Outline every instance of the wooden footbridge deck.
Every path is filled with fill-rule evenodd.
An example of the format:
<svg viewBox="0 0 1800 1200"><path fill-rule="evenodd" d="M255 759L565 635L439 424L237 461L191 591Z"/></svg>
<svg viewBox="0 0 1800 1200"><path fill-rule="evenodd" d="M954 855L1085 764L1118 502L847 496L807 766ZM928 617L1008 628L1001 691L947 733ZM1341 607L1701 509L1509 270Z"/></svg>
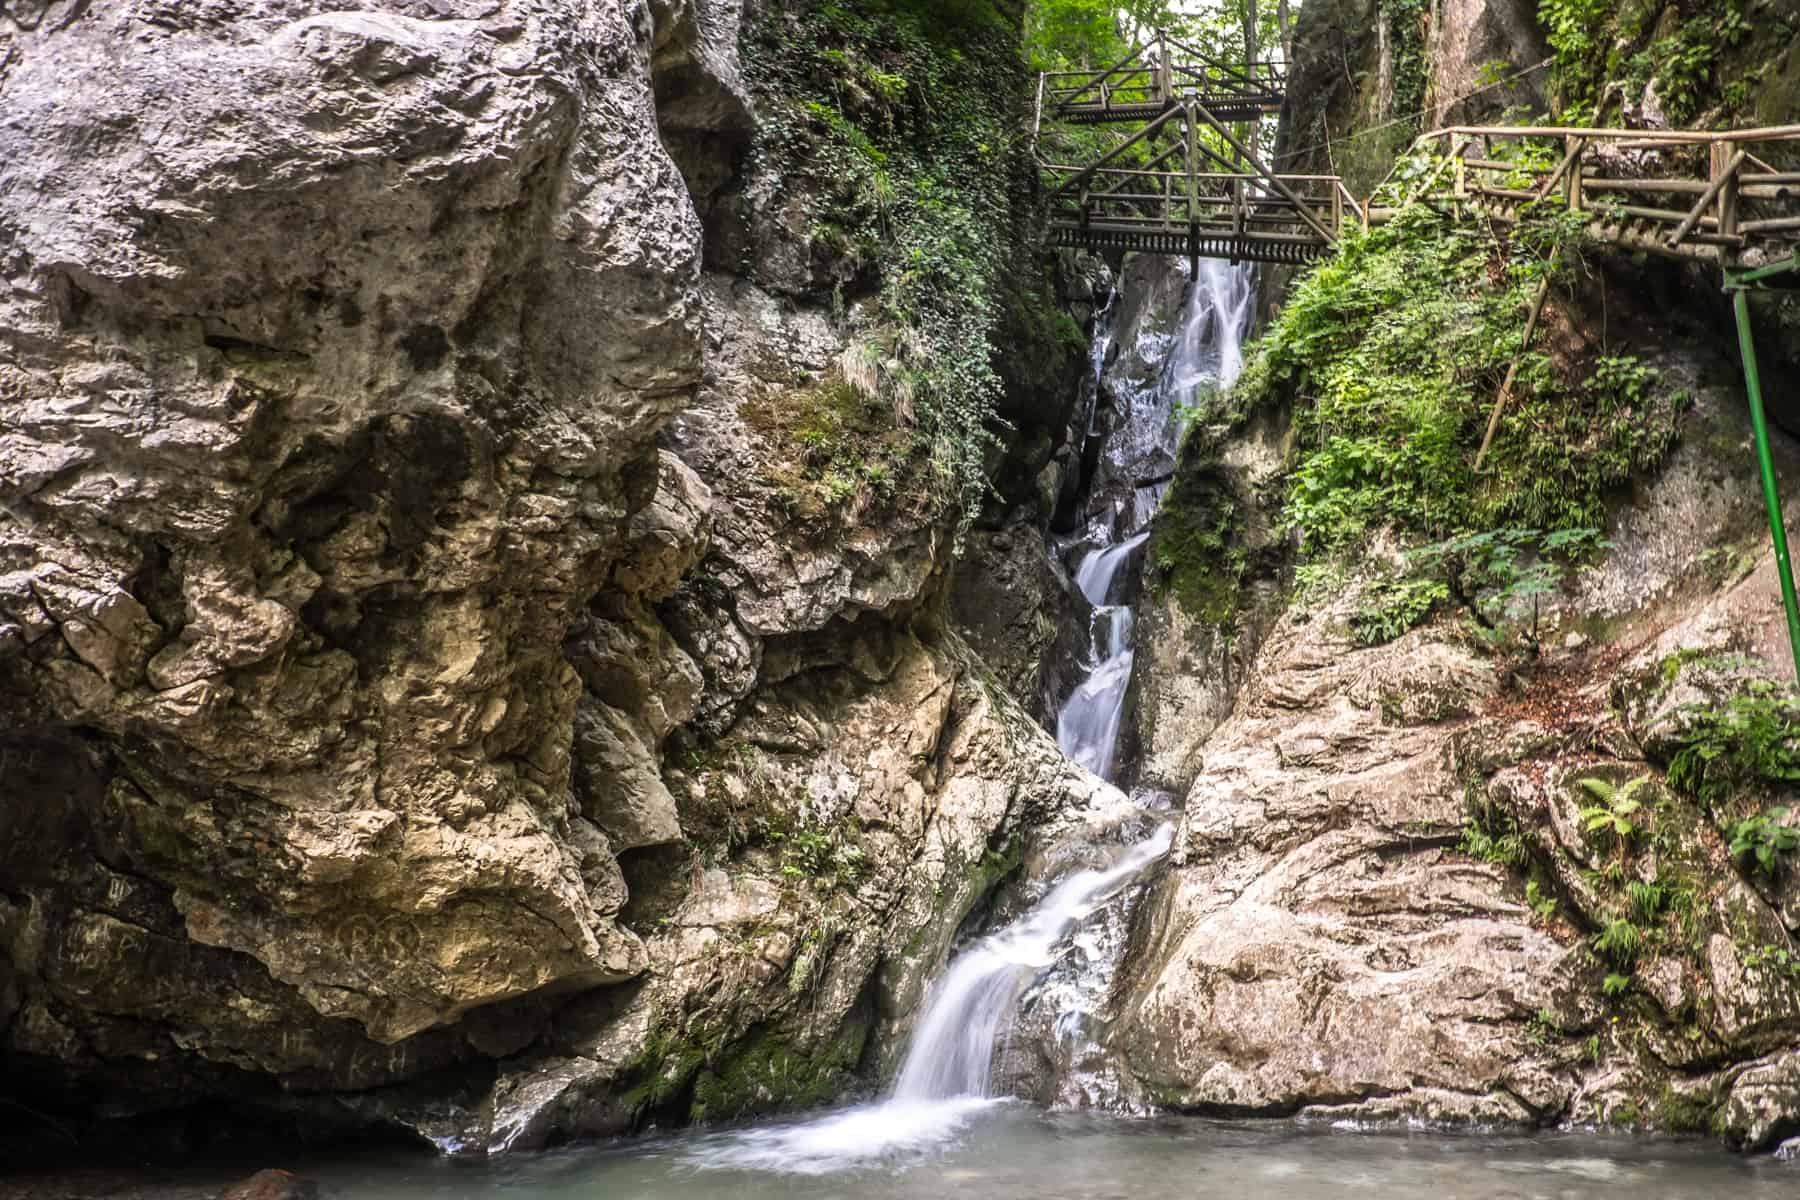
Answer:
<svg viewBox="0 0 1800 1200"><path fill-rule="evenodd" d="M1040 76L1034 129L1057 124L1138 126L1089 163L1039 158L1050 192L1052 243L1101 251L1129 251L1298 264L1325 256L1351 223L1365 227L1388 218L1396 207L1419 201L1446 208L1465 220L1515 223L1528 211L1558 207L1586 214L1585 237L1623 248L1745 271L1789 259L1800 249L1800 174L1769 163L1800 143L1800 125L1722 132L1497 126L1443 128L1420 137L1410 162L1424 172L1397 200L1386 185L1387 205L1354 197L1336 175L1277 174L1258 156L1253 125L1283 103L1283 72L1270 62L1221 63L1172 38L1160 35L1137 52L1099 72L1053 72Z"/></svg>

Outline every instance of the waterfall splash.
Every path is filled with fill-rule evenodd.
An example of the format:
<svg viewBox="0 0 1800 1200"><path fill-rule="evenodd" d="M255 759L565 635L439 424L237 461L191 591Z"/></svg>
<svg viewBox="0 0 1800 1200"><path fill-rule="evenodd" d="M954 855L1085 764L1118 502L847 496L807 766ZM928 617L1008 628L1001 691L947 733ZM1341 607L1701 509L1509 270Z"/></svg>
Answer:
<svg viewBox="0 0 1800 1200"><path fill-rule="evenodd" d="M1104 869L1078 871L1060 880L1020 918L962 950L931 989L890 1098L809 1121L752 1128L703 1141L684 1156L696 1167L822 1174L869 1166L928 1151L952 1139L983 1109L1005 1101L990 1096L995 1053L1016 1019L1022 996L1048 997L1058 1038L1084 1039L1095 996L1103 993L1122 951L1122 929L1102 929L1082 943L1080 931L1171 847L1174 828L1161 823L1150 836L1125 849ZM1057 739L1066 753L1100 777L1111 779L1126 688L1131 674L1132 609L1126 601L1137 573L1127 570L1145 541L1180 438L1184 407L1201 384L1228 385L1241 366L1241 341L1247 330L1251 293L1248 269L1207 261L1189 288L1180 325L1155 386L1121 398L1124 410L1105 436L1106 475L1131 487L1131 498L1095 522L1073 578L1088 606L1092 655L1082 679L1058 714ZM1099 435L1099 384L1109 358L1111 327L1102 319L1095 340L1092 383L1095 400L1085 419L1090 435Z"/></svg>
<svg viewBox="0 0 1800 1200"><path fill-rule="evenodd" d="M699 1144L686 1157L702 1168L771 1170L802 1174L826 1174L923 1152L950 1140L982 1110L1006 1101L990 1096L990 1073L995 1049L1009 1027L1020 991L1057 959L1061 943L1074 928L1130 884L1152 862L1162 857L1172 844L1173 828L1165 823L1103 870L1079 871L1063 879L1022 917L959 954L932 990L889 1100L796 1124L752 1128Z"/></svg>
<svg viewBox="0 0 1800 1200"><path fill-rule="evenodd" d="M1058 944L1079 923L1170 848L1173 827L1163 824L1150 837L1134 845L1108 869L1081 871L1058 883L1035 907L1004 929L980 941L956 959L934 989L896 1083L895 1098L899 1101L987 1095L994 1050L1013 1011L1018 992L1034 973L1055 963Z"/></svg>

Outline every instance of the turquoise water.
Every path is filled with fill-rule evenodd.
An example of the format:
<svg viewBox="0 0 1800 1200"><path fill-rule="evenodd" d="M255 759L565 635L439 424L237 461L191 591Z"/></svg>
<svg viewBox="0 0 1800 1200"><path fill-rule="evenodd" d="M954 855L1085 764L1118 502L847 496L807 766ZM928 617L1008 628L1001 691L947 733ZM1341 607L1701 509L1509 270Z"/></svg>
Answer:
<svg viewBox="0 0 1800 1200"><path fill-rule="evenodd" d="M1366 1196L1400 1200L1688 1200L1716 1196L1739 1200L1800 1197L1800 1164L1733 1156L1711 1143L1579 1134L1501 1136L1352 1131L1286 1122L1231 1123L1183 1119L1136 1120L1044 1112L1015 1102L964 1102L958 1110L904 1117L885 1105L846 1109L814 1119L554 1151L475 1167L389 1156L311 1165L307 1171L338 1195L372 1200L594 1198L778 1200L943 1200L951 1196L995 1200L1295 1200Z"/></svg>

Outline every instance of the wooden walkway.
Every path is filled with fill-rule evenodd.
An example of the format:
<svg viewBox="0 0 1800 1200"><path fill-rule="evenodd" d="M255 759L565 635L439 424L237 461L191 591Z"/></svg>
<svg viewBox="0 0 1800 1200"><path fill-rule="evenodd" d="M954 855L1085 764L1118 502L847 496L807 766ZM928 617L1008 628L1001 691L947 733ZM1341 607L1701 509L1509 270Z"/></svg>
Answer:
<svg viewBox="0 0 1800 1200"><path fill-rule="evenodd" d="M1257 156L1253 123L1281 107L1284 85L1281 70L1269 62L1223 63L1160 33L1155 40L1100 72L1046 72L1039 81L1033 133L1041 135L1046 124L1138 126L1091 163L1039 160L1049 189L1051 242L1066 247L1299 264L1325 256L1348 227L1384 221L1396 208L1357 200L1337 176L1278 174ZM1525 213L1559 207L1588 215L1581 232L1597 242L1740 271L1792 258L1800 248L1800 174L1770 166L1771 146L1800 141L1800 125L1719 133L1550 127L1453 127L1422 135L1409 162L1426 166L1398 203L1430 202L1470 221L1516 223Z"/></svg>
<svg viewBox="0 0 1800 1200"><path fill-rule="evenodd" d="M1759 155L1781 156L1777 147L1800 145L1800 125L1726 131L1588 129L1565 127L1455 127L1434 131L1419 139L1433 165L1404 199L1444 206L1467 218L1515 224L1525 213L1555 207L1586 215L1582 234L1593 241L1661 256L1716 265L1729 271L1755 269L1792 257L1800 247L1800 172L1778 170ZM1392 210L1370 209L1371 221L1384 220Z"/></svg>
<svg viewBox="0 0 1800 1200"><path fill-rule="evenodd" d="M1268 62L1224 63L1181 41L1158 32L1155 40L1104 70L1096 72L1063 71L1040 74L1037 101L1037 121L1040 126L1045 119L1068 124L1126 123L1148 121L1193 98L1219 119L1232 122L1250 121L1279 111L1285 92L1284 76L1278 65Z"/></svg>
<svg viewBox="0 0 1800 1200"><path fill-rule="evenodd" d="M1267 62L1221 63L1178 41L1160 34L1154 42L1100 72L1052 72L1040 76L1034 129L1041 134L1044 124L1137 124L1139 128L1089 164L1039 160L1050 185L1052 243L1071 247L1297 264L1322 256L1341 234L1346 219L1361 221L1361 208L1336 176L1274 174L1256 155L1253 135L1231 130L1278 110L1284 97L1281 70Z"/></svg>

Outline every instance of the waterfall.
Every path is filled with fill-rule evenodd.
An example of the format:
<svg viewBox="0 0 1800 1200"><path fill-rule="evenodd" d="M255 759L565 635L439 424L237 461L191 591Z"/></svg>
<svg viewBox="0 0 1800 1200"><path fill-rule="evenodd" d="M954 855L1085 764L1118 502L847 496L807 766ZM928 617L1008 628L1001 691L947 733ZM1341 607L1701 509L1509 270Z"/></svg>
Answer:
<svg viewBox="0 0 1800 1200"><path fill-rule="evenodd" d="M1122 409L1105 454L1115 474L1133 483L1129 505L1102 514L1077 548L1087 547L1073 573L1074 582L1089 606L1090 655L1081 665L1082 675L1056 716L1058 745L1075 761L1102 778L1112 779L1124 706L1134 661L1132 648L1133 612L1128 604L1112 602L1120 591L1119 574L1146 540L1195 392L1203 386L1227 388L1242 370L1242 343L1249 325L1253 295L1250 269L1206 258L1187 289L1181 320L1155 388L1119 396ZM1103 350L1094 358L1095 395L1106 361Z"/></svg>
<svg viewBox="0 0 1800 1200"><path fill-rule="evenodd" d="M1089 1016L1111 979L1123 946L1122 921L1082 942L1084 927L1107 924L1096 917L1173 844L1173 826L1159 822L1153 833L1123 850L1104 868L1078 871L1059 880L1021 916L958 953L930 990L889 1099L797 1124L747 1129L702 1144L687 1159L703 1168L763 1169L808 1174L834 1172L942 1144L989 1104L995 1055L1017 1017L1022 996L1050 1005L1053 1030L1062 1041L1086 1039ZM1249 269L1205 260L1189 287L1176 335L1138 349L1152 351L1164 362L1154 384L1116 397L1121 410L1105 432L1098 478L1114 495L1103 503L1088 495L1089 531L1079 543L1062 549L1077 561L1072 578L1084 601L1092 651L1081 664L1083 676L1057 715L1057 741L1072 758L1103 778L1112 778L1125 693L1132 670L1134 559L1145 543L1196 387L1228 385L1238 372L1251 302ZM1111 301L1097 324L1090 382L1094 401L1082 419L1090 437L1100 435L1100 387L1111 349Z"/></svg>
<svg viewBox="0 0 1800 1200"><path fill-rule="evenodd" d="M934 988L899 1075L894 1094L898 1101L987 1096L993 1052L1013 1013L1019 990L1038 972L1055 963L1057 946L1071 929L1167 851L1172 841L1172 826L1162 825L1148 838L1134 845L1110 868L1078 872L1060 882L1024 916L960 954Z"/></svg>

